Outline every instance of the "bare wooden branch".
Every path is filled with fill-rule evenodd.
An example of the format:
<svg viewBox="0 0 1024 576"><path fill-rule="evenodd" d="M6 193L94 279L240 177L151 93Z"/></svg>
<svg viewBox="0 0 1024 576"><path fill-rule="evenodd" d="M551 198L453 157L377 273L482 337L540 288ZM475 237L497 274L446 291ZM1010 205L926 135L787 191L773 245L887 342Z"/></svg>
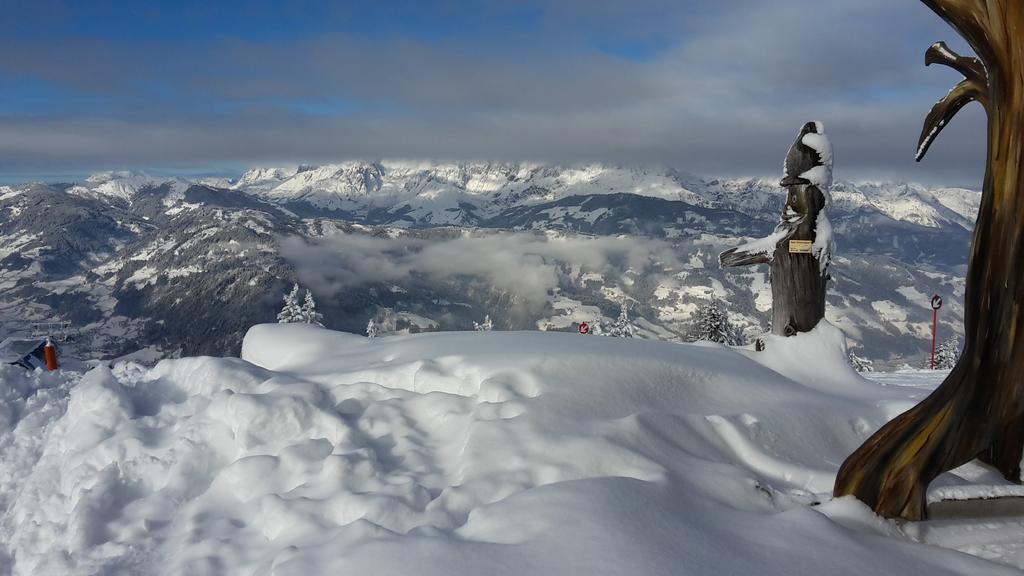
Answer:
<svg viewBox="0 0 1024 576"><path fill-rule="evenodd" d="M786 187L802 185L808 185L812 183L808 179L801 177L797 175L788 175L780 181L780 186Z"/></svg>
<svg viewBox="0 0 1024 576"><path fill-rule="evenodd" d="M721 268L734 267L738 267L752 265L767 264L771 262L771 258L764 252L753 254L741 251L737 247L724 252L719 255L719 260Z"/></svg>
<svg viewBox="0 0 1024 576"><path fill-rule="evenodd" d="M949 24L968 41L982 60L987 62L987 58L990 54L991 42L988 38L990 25L988 14L989 9L985 0L923 0L921 1Z"/></svg>
<svg viewBox="0 0 1024 576"><path fill-rule="evenodd" d="M958 84L943 98L935 104L925 120L915 158L918 162L924 157L934 140L959 110L969 103L983 97L985 89L970 79L965 79Z"/></svg>
<svg viewBox="0 0 1024 576"><path fill-rule="evenodd" d="M937 64L948 66L964 75L966 79L971 80L979 86L984 86L987 93L988 77L984 64L978 58L961 56L947 46L945 42L935 42L926 52L925 59L926 66Z"/></svg>

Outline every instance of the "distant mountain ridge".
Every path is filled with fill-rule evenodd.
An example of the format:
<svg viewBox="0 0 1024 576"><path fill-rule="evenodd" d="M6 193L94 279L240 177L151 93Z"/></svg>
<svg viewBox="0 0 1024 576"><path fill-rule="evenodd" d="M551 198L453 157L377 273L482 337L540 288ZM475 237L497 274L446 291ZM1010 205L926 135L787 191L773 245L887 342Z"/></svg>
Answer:
<svg viewBox="0 0 1024 576"><path fill-rule="evenodd" d="M685 172L664 168L626 167L595 164L571 166L554 166L542 164L353 162L320 166L300 166L293 169L255 169L247 172L229 186L277 203L303 202L320 209L346 211L391 205L393 211L408 207L413 213L442 212L468 203L484 217L513 205L550 202L577 195L622 193L682 202L708 208L727 208L760 218L777 211L777 200L784 192L773 179L751 178L706 180ZM980 192L959 188L929 188L918 184L838 181L833 187L834 207L847 212L867 207L892 218L934 228L953 223L972 229L980 202Z"/></svg>
<svg viewBox="0 0 1024 576"><path fill-rule="evenodd" d="M514 305L516 295L479 277L428 278L421 275L352 285L339 293L316 293L329 327L361 333L371 315L410 319L414 328L467 329L489 312L500 329L570 329L575 318L602 318L611 323L627 299L642 337L688 340L697 305L713 297L727 301L731 319L751 334L767 329L768 292L767 271L724 272L717 267L717 254L745 237L763 236L772 230L785 197L775 181L764 179L707 180L676 170L627 166L384 162L251 170L235 181L159 177L129 172L106 172L72 184L31 184L0 187L0 332L19 332L35 320L68 319L81 330L77 345L84 354L109 357L149 346L170 354L234 354L247 325L274 319L282 294L301 274L301 263L281 252L281 239L296 238L315 245L341 235L379 243L405 238L419 245L510 233L535 233L545 239L628 238L670 245L675 264L650 260L641 271L625 261L599 273L563 254L545 307L525 315ZM930 188L913 184L855 183L836 182L830 212L840 248L829 293L829 318L847 332L861 354L888 363L917 362L929 342L930 320L926 299L935 291L947 295L946 330L959 331L963 278L979 193L957 188Z"/></svg>

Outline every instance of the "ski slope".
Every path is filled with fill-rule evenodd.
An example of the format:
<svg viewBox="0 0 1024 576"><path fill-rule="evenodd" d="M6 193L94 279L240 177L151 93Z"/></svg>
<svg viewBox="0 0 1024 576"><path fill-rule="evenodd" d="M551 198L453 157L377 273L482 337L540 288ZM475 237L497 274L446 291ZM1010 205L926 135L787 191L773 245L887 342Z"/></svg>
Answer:
<svg viewBox="0 0 1024 576"><path fill-rule="evenodd" d="M191 358L163 361L150 371L132 363L52 376L0 368L0 574L517 575L849 575L882 574L983 575L1020 574L1012 526L993 530L984 541L971 525L942 531L881 520L853 498L831 500L830 493L837 467L874 429L921 398L935 382L933 373L909 385L866 381L846 367L843 334L829 325L791 339L768 338L768 351L536 332L435 333L371 339L300 324L254 326L243 341L242 358Z"/></svg>

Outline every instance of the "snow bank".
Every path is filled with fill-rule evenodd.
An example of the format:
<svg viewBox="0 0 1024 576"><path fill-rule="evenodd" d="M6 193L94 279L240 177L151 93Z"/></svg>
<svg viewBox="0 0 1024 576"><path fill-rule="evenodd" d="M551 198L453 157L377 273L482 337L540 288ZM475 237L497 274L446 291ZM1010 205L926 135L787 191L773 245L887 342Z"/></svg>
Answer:
<svg viewBox="0 0 1024 576"><path fill-rule="evenodd" d="M801 174L800 177L807 179L813 185L817 186L827 195L832 184L833 152L832 144L826 133L822 122L815 122L816 133L812 132L805 134L801 140L802 143L816 151L819 157L820 164L815 166Z"/></svg>
<svg viewBox="0 0 1024 576"><path fill-rule="evenodd" d="M812 246L812 253L819 263L819 269L822 275L824 275L831 263L835 249L835 240L832 225L827 215L827 208L821 210L817 216L815 232L815 239Z"/></svg>
<svg viewBox="0 0 1024 576"><path fill-rule="evenodd" d="M59 382L32 395L25 385L0 405L17 415L1 420L0 574L415 574L419 575L542 574L1009 574L1018 572L955 551L923 546L852 499L829 500L837 465L916 388L883 387L862 380L846 367L842 335L828 324L795 339L769 338L767 352L550 333L439 333L369 339L302 324L258 325L246 335L241 359L193 358L163 361L150 371L132 363L91 370L77 382Z"/></svg>
<svg viewBox="0 0 1024 576"><path fill-rule="evenodd" d="M827 214L832 205L831 188L833 180L833 149L822 122L815 122L816 133L807 133L801 138L802 143L816 151L819 157L820 164L800 175L819 188L825 199L825 207L818 213L816 221L815 238L812 248L812 253L818 261L821 273L825 274L831 262L835 249L835 241L833 233L833 228Z"/></svg>

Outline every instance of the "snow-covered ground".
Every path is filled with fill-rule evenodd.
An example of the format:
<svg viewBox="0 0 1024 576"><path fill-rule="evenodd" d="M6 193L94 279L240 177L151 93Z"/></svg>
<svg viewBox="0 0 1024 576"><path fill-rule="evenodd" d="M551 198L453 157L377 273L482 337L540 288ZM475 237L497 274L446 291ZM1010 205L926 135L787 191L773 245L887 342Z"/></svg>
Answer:
<svg viewBox="0 0 1024 576"><path fill-rule="evenodd" d="M927 394L941 374L880 375L868 382L846 367L842 334L830 326L790 339L769 338L767 352L544 332L437 333L370 339L299 324L255 326L245 338L241 359L205 357L163 361L150 371L128 362L79 374L32 374L0 367L0 574L523 575L615 574L630 575L1020 574L1018 570L977 556L1021 567L1022 526L903 524L881 520L853 498L834 500L829 495L838 466L874 429Z"/></svg>

